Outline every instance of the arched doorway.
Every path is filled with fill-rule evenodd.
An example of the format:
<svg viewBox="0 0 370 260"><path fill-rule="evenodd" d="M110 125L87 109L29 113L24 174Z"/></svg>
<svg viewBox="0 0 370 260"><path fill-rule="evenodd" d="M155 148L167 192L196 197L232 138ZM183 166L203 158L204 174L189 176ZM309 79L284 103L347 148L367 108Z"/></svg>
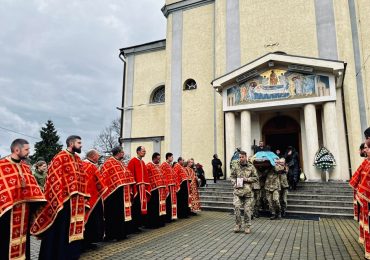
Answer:
<svg viewBox="0 0 370 260"><path fill-rule="evenodd" d="M292 146L298 151L300 158L301 168L302 166L301 153L302 155L301 144L300 125L292 118L288 116L276 116L265 123L262 129L262 134L265 145L271 146L271 151L275 152L278 148L284 156L287 147Z"/></svg>

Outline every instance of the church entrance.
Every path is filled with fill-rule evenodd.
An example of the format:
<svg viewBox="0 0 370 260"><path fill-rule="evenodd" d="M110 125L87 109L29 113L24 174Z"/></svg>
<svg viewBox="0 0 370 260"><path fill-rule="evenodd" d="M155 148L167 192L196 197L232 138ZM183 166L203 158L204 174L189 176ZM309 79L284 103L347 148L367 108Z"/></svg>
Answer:
<svg viewBox="0 0 370 260"><path fill-rule="evenodd" d="M276 152L276 150L280 150L281 154L284 155L288 146L291 146L295 148L299 154L300 157L301 167L303 167L301 157L302 159L301 153L302 155L301 145L300 126L295 120L290 117L286 116L276 116L268 121L262 128L262 134L265 145L271 147L271 151Z"/></svg>

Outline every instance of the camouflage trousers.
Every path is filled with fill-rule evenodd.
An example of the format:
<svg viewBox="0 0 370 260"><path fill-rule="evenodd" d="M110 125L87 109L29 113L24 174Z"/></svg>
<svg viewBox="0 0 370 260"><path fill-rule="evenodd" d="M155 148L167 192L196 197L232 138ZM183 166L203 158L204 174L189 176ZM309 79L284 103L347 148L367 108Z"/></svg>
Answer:
<svg viewBox="0 0 370 260"><path fill-rule="evenodd" d="M282 188L280 192L280 201L281 209L284 213L286 211L287 207L287 202L288 188Z"/></svg>
<svg viewBox="0 0 370 260"><path fill-rule="evenodd" d="M244 207L244 222L247 228L251 226L251 218L253 207L253 197L249 197L239 196L234 195L233 203L234 205L234 211L237 225L241 225L242 223L241 215L240 211L241 207Z"/></svg>
<svg viewBox="0 0 370 260"><path fill-rule="evenodd" d="M254 197L253 204L252 209L253 207L253 214L258 214L259 212L260 207L261 209L261 190L259 189L254 189L253 191Z"/></svg>
<svg viewBox="0 0 370 260"><path fill-rule="evenodd" d="M280 205L279 196L280 198L279 190L270 191L266 190L266 195L269 205L269 209L271 213L272 214L279 213L281 209Z"/></svg>

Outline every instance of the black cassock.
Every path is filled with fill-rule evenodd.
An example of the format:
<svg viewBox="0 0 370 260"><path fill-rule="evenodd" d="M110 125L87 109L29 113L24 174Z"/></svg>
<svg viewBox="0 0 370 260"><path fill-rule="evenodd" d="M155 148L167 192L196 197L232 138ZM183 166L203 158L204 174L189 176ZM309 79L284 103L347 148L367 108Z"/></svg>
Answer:
<svg viewBox="0 0 370 260"><path fill-rule="evenodd" d="M73 241L69 244L69 233L71 213L70 208L70 200L67 200L64 204L63 208L58 214L52 226L39 236L42 238L39 256L39 260L72 260L77 259L80 257L82 246L82 240Z"/></svg>
<svg viewBox="0 0 370 260"><path fill-rule="evenodd" d="M178 214L178 218L185 218L189 217L190 213L190 209L188 203L188 199L189 195L188 193L188 189L187 185L188 181L183 181L181 184L180 189L177 193L177 204Z"/></svg>
<svg viewBox="0 0 370 260"><path fill-rule="evenodd" d="M102 241L104 236L104 214L102 201L100 198L93 210L90 214L89 218L86 224L85 223L84 240L84 245L87 246L92 243L94 243Z"/></svg>
<svg viewBox="0 0 370 260"><path fill-rule="evenodd" d="M115 191L107 198L105 199L104 204L105 231L105 240L114 240L112 239L121 240L127 238L127 227L129 222L125 222L124 207L123 187L121 186Z"/></svg>
<svg viewBox="0 0 370 260"><path fill-rule="evenodd" d="M150 199L148 205L148 212L144 219L144 226L147 228L157 228L162 227L165 225L165 221L166 215L159 216L159 193L157 188L156 190L152 190Z"/></svg>

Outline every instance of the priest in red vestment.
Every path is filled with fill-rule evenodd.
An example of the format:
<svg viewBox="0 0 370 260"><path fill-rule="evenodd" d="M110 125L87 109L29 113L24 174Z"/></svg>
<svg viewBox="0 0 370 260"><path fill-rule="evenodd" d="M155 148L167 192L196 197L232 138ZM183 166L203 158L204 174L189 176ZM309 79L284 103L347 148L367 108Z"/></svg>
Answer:
<svg viewBox="0 0 370 260"><path fill-rule="evenodd" d="M363 168L362 179L358 186L357 193L357 197L359 198L360 210L359 214L360 232L363 231L363 241L365 252L365 258L370 260L370 247L369 216L370 192L370 163L368 162L366 166ZM368 161L370 158L370 136L366 134L368 130L370 135L370 127L365 132L365 150L367 157ZM362 241L360 236L360 243ZM361 236L361 232L360 235Z"/></svg>
<svg viewBox="0 0 370 260"><path fill-rule="evenodd" d="M0 248L0 259L30 259L30 217L33 210L38 206L36 202L46 202L45 198L34 177L28 165L23 160L27 158L29 153L29 142L23 139L15 139L11 145L11 155L5 158L0 159Z"/></svg>
<svg viewBox="0 0 370 260"><path fill-rule="evenodd" d="M363 223L360 216L361 212L361 207L362 203L357 193L358 193L358 186L364 178L367 172L367 168L370 162L367 158L365 158L354 174L353 174L349 184L354 190L354 201L353 199L354 207L354 219L359 222L359 242L362 243L364 242L364 234ZM365 147L367 148L367 147L364 142L360 147L360 154L362 157L366 157Z"/></svg>
<svg viewBox="0 0 370 260"><path fill-rule="evenodd" d="M128 168L134 175L135 180L136 184L136 191L134 195L133 208L133 227L132 232L138 232L141 230L139 229L143 224L143 216L147 214L147 207L151 192L151 187L148 176L147 168L143 159L146 153L145 147L139 146L136 150L137 156L131 159L128 164Z"/></svg>
<svg viewBox="0 0 370 260"><path fill-rule="evenodd" d="M188 218L190 213L190 206L191 206L189 194L190 194L190 186L189 177L185 168L183 165L184 161L182 157L179 157L177 162L174 167L174 170L176 175L177 181L177 185L179 188L177 193L178 211L178 217L181 218Z"/></svg>
<svg viewBox="0 0 370 260"><path fill-rule="evenodd" d="M149 181L151 185L151 196L150 200L148 204L148 212L146 217L145 226L149 228L156 228L165 226L166 204L166 200L168 192L167 186L166 179L161 169L160 164L161 157L159 153L155 152L152 156L152 162L147 163L146 167L147 166Z"/></svg>
<svg viewBox="0 0 370 260"><path fill-rule="evenodd" d="M99 152L93 149L86 153L86 158L83 162L83 168L87 176L87 186L88 192L91 196L88 201L89 209L85 217L84 245L84 249L95 248L96 246L94 243L102 241L104 236L104 215L102 199L102 195L107 189L103 181L97 164L100 156Z"/></svg>
<svg viewBox="0 0 370 260"><path fill-rule="evenodd" d="M83 168L82 159L76 154L81 152L82 145L80 136L73 135L68 137L66 141L67 149L58 153L51 161L45 185L45 197L48 203L36 212L36 217L31 227L31 234L38 236L42 238L39 259L77 259L81 253L81 249L83 237L85 222L86 211L88 207L87 201L90 196L87 189L87 176Z"/></svg>
<svg viewBox="0 0 370 260"><path fill-rule="evenodd" d="M105 240L109 241L114 239L119 240L126 238L128 231L128 224L132 219L132 197L135 191L135 181L133 175L123 163L124 153L123 149L120 145L112 149L112 156L105 161L101 169L102 178L104 183L109 189L103 194L105 225Z"/></svg>
<svg viewBox="0 0 370 260"><path fill-rule="evenodd" d="M168 188L168 193L166 201L166 222L170 222L173 220L177 219L177 189L178 191L177 182L177 178L172 166L173 158L173 154L171 153L166 153L166 161L161 164L161 169L166 179L166 183Z"/></svg>
<svg viewBox="0 0 370 260"><path fill-rule="evenodd" d="M198 188L198 184L197 177L194 170L194 160L190 158L187 162L186 170L188 174L190 180L190 188L189 192L190 202L190 206L191 214L194 215L201 210L200 207L200 198Z"/></svg>

